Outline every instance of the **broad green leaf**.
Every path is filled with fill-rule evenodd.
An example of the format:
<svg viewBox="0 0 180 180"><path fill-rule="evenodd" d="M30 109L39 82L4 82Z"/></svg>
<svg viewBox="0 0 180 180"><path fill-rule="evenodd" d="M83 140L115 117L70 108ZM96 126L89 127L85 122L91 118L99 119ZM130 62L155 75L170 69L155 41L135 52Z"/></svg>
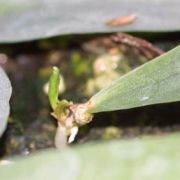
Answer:
<svg viewBox="0 0 180 180"><path fill-rule="evenodd" d="M49 82L49 90L48 95L51 106L53 110L55 110L57 106L58 102L59 89L60 79L60 73L58 68L57 67L53 67Z"/></svg>
<svg viewBox="0 0 180 180"><path fill-rule="evenodd" d="M106 32L133 31L131 32L140 31L164 31L180 31L180 25L179 20L180 14L179 8L180 6L180 0L153 0L149 1L141 0L107 0L103 1L91 0L69 0L67 1L61 0L2 0L0 2L0 42L15 42L50 37L63 34L74 34L89 33ZM132 15L133 13L138 17L134 22L125 26L113 27L106 26L106 22L112 19L124 16Z"/></svg>
<svg viewBox="0 0 180 180"><path fill-rule="evenodd" d="M63 152L54 151L52 150L43 152L16 160L12 164L8 165L0 166L0 180L51 180L49 179L57 180L121 180L153 180L179 180L180 174L180 144L178 143L180 140L180 134L174 134L163 137L153 137L129 140L113 141L106 143L87 144L82 146L78 146L71 149L67 149Z"/></svg>
<svg viewBox="0 0 180 180"><path fill-rule="evenodd" d="M125 109L148 105L153 104L165 103L170 102L180 101L180 45L174 49L155 59L141 66L115 81L109 86L103 89L89 100L92 107L90 111L94 113L98 112Z"/></svg>
<svg viewBox="0 0 180 180"><path fill-rule="evenodd" d="M10 82L7 76L1 67L0 68L0 138L5 129L7 124L7 121L9 113L9 101L11 94L12 89L11 86Z"/></svg>

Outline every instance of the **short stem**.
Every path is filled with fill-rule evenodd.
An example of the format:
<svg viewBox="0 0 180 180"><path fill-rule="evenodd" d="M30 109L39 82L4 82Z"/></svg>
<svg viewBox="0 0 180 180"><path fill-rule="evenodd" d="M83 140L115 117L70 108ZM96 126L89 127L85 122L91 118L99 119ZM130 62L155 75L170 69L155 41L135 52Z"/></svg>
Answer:
<svg viewBox="0 0 180 180"><path fill-rule="evenodd" d="M62 126L58 121L58 125L55 137L55 140L54 144L55 142L55 147L60 150L66 148L67 146L67 140L66 127Z"/></svg>
<svg viewBox="0 0 180 180"><path fill-rule="evenodd" d="M57 119L58 123L58 125L55 137L55 147L58 149L62 149L68 146L68 142L69 143L73 142L76 136L78 131L78 127L84 125L88 123L92 120L93 114L92 114L88 112L89 104L90 103L86 103L84 104L71 104L70 106L66 107L69 113L64 116L64 117L57 113L58 111L51 113L53 117ZM64 111L60 112L63 113L63 112ZM69 136L69 140L68 138Z"/></svg>

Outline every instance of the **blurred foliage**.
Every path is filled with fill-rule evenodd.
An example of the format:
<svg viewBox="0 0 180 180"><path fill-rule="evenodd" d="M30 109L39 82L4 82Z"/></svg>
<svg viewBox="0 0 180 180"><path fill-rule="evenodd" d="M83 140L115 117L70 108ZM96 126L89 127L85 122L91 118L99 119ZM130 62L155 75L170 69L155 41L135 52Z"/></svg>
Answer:
<svg viewBox="0 0 180 180"><path fill-rule="evenodd" d="M86 74L91 71L91 67L89 63L88 63L86 59L83 59L83 58L80 53L76 52L72 53L72 54L70 58L71 60L71 69L74 74L77 78L81 78L82 77Z"/></svg>
<svg viewBox="0 0 180 180"><path fill-rule="evenodd" d="M179 11L177 7L180 5L179 0L171 0L171 2L167 0L153 0L145 2L141 0L123 0L119 1L115 0L98 1L94 0L84 0L79 2L78 0L65 1L51 0L38 0L34 1L24 0L0 0L0 17L1 21L0 32L0 42L20 42L30 40L40 39L59 35L72 34L77 34L119 32L143 32L141 31L150 32L171 32L180 30L179 21ZM123 26L121 25L115 27L106 25L109 21L134 14L137 17L133 23L130 23ZM168 13L166 12L168 7Z"/></svg>
<svg viewBox="0 0 180 180"><path fill-rule="evenodd" d="M51 150L35 154L25 158L8 159L13 162L8 165L1 165L0 170L0 178L3 180L7 179L10 180L47 180L52 179L57 180L61 179L76 180L97 180L102 179L107 180L111 179L116 180L122 179L133 180L145 179L150 180L152 179L157 180L163 179L164 180L178 180L180 175L179 167L180 169L180 154L179 156L180 146L178 142L180 139L180 135L179 133L161 137L148 137L144 138L118 141L112 141L104 143L93 143L74 147L70 149L66 149L62 152Z"/></svg>
<svg viewBox="0 0 180 180"><path fill-rule="evenodd" d="M9 101L12 93L12 89L11 84L8 77L7 76L3 69L0 66L0 139L5 130L7 125L7 122L9 114L9 109L10 109L9 105ZM1 54L0 57L0 62L4 60L3 58L7 58Z"/></svg>

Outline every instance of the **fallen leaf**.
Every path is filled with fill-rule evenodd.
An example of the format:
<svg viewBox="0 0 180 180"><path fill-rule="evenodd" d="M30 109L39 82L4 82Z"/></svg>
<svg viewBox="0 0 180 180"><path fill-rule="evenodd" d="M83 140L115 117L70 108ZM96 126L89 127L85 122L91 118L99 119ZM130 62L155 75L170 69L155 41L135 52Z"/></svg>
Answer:
<svg viewBox="0 0 180 180"><path fill-rule="evenodd" d="M121 26L129 24L134 22L136 18L136 15L132 14L131 15L119 17L114 19L112 19L106 22L106 25L109 26Z"/></svg>

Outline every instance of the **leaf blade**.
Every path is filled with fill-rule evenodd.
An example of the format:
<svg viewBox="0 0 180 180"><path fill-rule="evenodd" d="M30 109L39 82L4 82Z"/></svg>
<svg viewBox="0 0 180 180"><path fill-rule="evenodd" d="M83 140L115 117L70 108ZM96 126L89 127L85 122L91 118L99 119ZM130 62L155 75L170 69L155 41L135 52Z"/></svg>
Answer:
<svg viewBox="0 0 180 180"><path fill-rule="evenodd" d="M0 179L17 180L47 180L51 179L56 180L62 179L75 180L97 180L101 179L105 180L114 179L112 180L127 179L153 179L157 180L161 179L166 180L172 179L175 180L179 180L180 172L179 170L180 166L179 156L180 146L179 142L180 138L180 134L179 133L173 134L162 137L155 137L137 138L129 140L114 141L103 143L92 143L85 145L81 145L61 152L51 150L31 155L26 158L22 157L18 160L14 160L14 163L10 164L11 165L0 166Z"/></svg>
<svg viewBox="0 0 180 180"><path fill-rule="evenodd" d="M0 29L0 42L15 42L31 40L69 34L79 34L103 32L151 32L174 32L180 30L180 25L179 20L180 12L178 8L180 4L179 0L153 0L149 1L135 0L123 0L119 1L115 0L98 1L94 0L84 0L79 3L79 0L64 1L50 0L38 0L34 1L24 0L0 0L0 20L1 24ZM107 26L106 22L112 19L131 15L132 14L137 15L137 20L130 24L124 26L112 27ZM168 13L166 12L168 7Z"/></svg>
<svg viewBox="0 0 180 180"><path fill-rule="evenodd" d="M115 81L109 86L93 96L90 100L90 102L92 105L90 111L94 113L106 111L118 110L122 109L126 109L148 105L178 101L180 100L180 60L179 62L180 56L180 45L174 49L155 59L143 65Z"/></svg>
<svg viewBox="0 0 180 180"><path fill-rule="evenodd" d="M6 129L9 113L9 103L10 97L12 93L12 89L11 84L7 76L2 68L0 66L0 138L1 136L5 130Z"/></svg>

